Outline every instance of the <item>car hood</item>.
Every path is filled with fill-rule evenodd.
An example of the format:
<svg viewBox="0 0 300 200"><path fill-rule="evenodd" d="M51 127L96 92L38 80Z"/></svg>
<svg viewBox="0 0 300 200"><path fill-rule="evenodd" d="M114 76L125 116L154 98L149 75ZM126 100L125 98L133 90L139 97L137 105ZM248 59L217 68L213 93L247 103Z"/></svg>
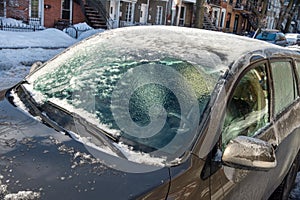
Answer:
<svg viewBox="0 0 300 200"><path fill-rule="evenodd" d="M154 188L159 187L160 189L158 198L165 198L167 194L167 190L169 183L169 169L165 167L152 171L141 173L132 173L116 170L105 164L105 159L97 159L92 156L83 144L41 123L37 120L11 104L4 96L5 92L3 90L0 94L0 199L10 195L16 195L17 197L30 199L38 196L43 199L132 199L150 191ZM126 167L137 167L137 163L132 163L124 159L120 164L129 165ZM139 168L147 167L146 165L140 164ZM104 157L110 156L104 153Z"/></svg>

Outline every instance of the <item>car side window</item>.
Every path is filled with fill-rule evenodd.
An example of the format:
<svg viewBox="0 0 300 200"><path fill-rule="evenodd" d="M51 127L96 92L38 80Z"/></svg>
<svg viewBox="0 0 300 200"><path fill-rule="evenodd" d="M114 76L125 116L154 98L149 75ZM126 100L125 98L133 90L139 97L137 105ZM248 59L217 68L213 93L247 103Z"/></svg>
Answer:
<svg viewBox="0 0 300 200"><path fill-rule="evenodd" d="M255 135L256 131L263 127L268 123L269 119L269 93L268 89L266 68L265 64L262 64L246 72L240 80L234 90L232 96L227 104L224 123L222 131L222 146L225 147L230 140L240 135L251 136Z"/></svg>
<svg viewBox="0 0 300 200"><path fill-rule="evenodd" d="M274 92L274 99L275 105L274 103L275 115L276 115L283 111L284 109L285 108L291 104L297 96L296 83L295 79L293 75L292 66L290 62L288 61L281 61L277 62L277 61L271 63L271 68L273 80Z"/></svg>

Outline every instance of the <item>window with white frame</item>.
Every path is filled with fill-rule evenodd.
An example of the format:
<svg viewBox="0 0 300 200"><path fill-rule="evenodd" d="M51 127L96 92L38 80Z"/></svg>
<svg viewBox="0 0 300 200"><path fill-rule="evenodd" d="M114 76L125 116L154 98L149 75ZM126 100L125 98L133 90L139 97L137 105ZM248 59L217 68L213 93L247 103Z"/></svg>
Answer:
<svg viewBox="0 0 300 200"><path fill-rule="evenodd" d="M156 24L162 25L163 19L162 20L163 16L163 7L161 6L157 6L156 19Z"/></svg>
<svg viewBox="0 0 300 200"><path fill-rule="evenodd" d="M39 12L38 14L39 10L39 0L31 0L31 5L30 3L31 7L31 16L29 17L34 18L38 18L39 16Z"/></svg>
<svg viewBox="0 0 300 200"><path fill-rule="evenodd" d="M70 4L71 6L71 1L69 0L62 0L62 14L61 18L64 19L65 19L69 20L70 18L71 8Z"/></svg>
<svg viewBox="0 0 300 200"><path fill-rule="evenodd" d="M132 3L128 3L126 6L126 10L125 21L127 22L131 22L132 18Z"/></svg>

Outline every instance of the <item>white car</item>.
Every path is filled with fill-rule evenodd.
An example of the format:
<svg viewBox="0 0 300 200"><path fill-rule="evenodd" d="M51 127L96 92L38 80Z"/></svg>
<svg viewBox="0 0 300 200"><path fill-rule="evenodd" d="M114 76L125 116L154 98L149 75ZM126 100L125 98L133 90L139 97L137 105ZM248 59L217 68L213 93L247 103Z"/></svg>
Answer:
<svg viewBox="0 0 300 200"><path fill-rule="evenodd" d="M296 33L286 33L285 35L288 42L288 45L299 45L300 43L300 34Z"/></svg>

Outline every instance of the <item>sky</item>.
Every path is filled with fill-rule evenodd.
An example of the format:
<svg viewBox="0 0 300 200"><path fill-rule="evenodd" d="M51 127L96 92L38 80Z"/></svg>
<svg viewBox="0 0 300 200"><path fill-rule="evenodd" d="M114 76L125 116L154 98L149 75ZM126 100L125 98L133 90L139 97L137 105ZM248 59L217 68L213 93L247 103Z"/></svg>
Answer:
<svg viewBox="0 0 300 200"><path fill-rule="evenodd" d="M96 30L83 23L75 25L76 27L90 29L90 30L83 33L76 40L65 32L52 28L41 31L33 32L20 32L0 31L0 90L10 87L23 79L28 74L32 64L38 61L45 62L61 52L66 48L97 32L101 32L104 30ZM297 177L296 185L293 189L290 196L290 200L300 199L300 171ZM19 23L18 21L11 19L5 19L12 23Z"/></svg>

